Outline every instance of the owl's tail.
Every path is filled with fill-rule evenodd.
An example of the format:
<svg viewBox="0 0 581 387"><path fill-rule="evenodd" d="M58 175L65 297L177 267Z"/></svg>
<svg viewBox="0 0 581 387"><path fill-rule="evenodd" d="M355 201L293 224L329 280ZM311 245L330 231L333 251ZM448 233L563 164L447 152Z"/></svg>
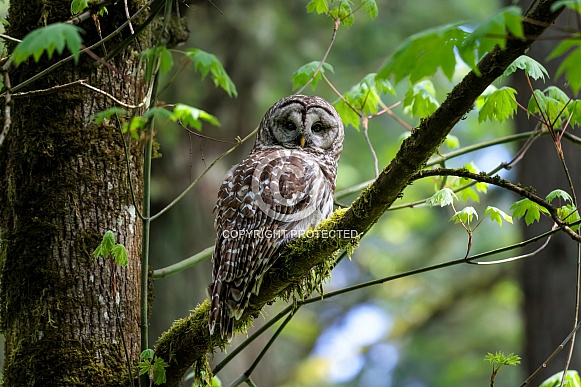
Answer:
<svg viewBox="0 0 581 387"><path fill-rule="evenodd" d="M217 323L220 328L220 334L221 338L226 338L230 342L232 341L234 328L234 323L235 317L230 314L229 308L225 305L229 292L230 283L224 282L219 277L207 289L211 304L209 318L209 330L211 335L213 334Z"/></svg>

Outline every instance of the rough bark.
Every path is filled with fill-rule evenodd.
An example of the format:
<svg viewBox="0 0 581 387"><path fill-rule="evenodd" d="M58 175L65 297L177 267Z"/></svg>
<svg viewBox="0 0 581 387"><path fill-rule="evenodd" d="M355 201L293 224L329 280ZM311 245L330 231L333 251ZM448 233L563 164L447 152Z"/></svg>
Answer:
<svg viewBox="0 0 581 387"><path fill-rule="evenodd" d="M77 85L53 92L15 98L11 107L12 125L0 149L0 267L1 327L6 337L4 383L9 386L24 385L60 386L119 385L123 375L127 376L127 359L135 364L140 352L139 327L139 287L141 227L130 192L123 141L113 120L95 126L89 116L114 105L104 96ZM118 72L110 70L86 55L82 55L78 64L70 62L19 91L46 89L81 79L129 104L137 104L144 99L145 85L139 63L139 47L134 44L110 61ZM70 1L14 1L10 3L7 34L20 39L38 27L70 18ZM118 243L126 245L129 257L127 268L116 267L108 260L94 260L92 253L107 230L113 230ZM44 54L38 64L30 61L8 71L13 87L61 58L48 59ZM129 166L136 196L140 197L142 162L142 145L133 141L129 154ZM102 34L107 35L126 20L122 1L108 7L109 13L99 19ZM82 24L84 45L88 46L100 40L95 23L91 18ZM94 51L102 57L131 33L126 28L121 34ZM128 1L132 12L146 1ZM141 37L141 43L147 45L151 37Z"/></svg>
<svg viewBox="0 0 581 387"><path fill-rule="evenodd" d="M526 51L555 19L562 10L551 11L551 7L556 1L540 0L535 2L527 12L523 24L527 40L523 41L517 39L509 40L505 49L495 49L479 63L480 77L471 72L453 89L446 100L434 114L423 121L403 143L397 155L378 177L345 212L338 214L322 227L335 230L356 230L360 233L366 232L402 193L413 175L419 171L454 126L473 106L476 99L512 62ZM327 238L301 239L287 247L281 257L266 275L259 295L251 299L251 304L237 326L240 330L269 302L282 295L287 294L294 285L305 281L313 267L321 264L339 248L348 248L352 241ZM191 364L200 360L206 353L226 344L214 336L210 338L207 326L208 302L206 301L189 316L179 321L161 337L156 346L156 354L169 362L167 386L178 386L181 377Z"/></svg>

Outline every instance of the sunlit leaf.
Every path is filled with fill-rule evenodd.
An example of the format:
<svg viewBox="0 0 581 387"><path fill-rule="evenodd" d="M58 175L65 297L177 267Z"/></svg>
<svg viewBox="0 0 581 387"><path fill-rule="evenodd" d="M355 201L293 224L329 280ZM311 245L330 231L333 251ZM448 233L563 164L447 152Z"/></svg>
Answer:
<svg viewBox="0 0 581 387"><path fill-rule="evenodd" d="M403 102L404 108L404 112L418 117L426 117L433 113L439 106L439 104L435 97L435 89L431 81L427 80L424 80L412 86L407 92Z"/></svg>
<svg viewBox="0 0 581 387"><path fill-rule="evenodd" d="M543 212L549 214L548 210L526 198L513 204L510 208L513 212L513 218L525 218L525 223L528 225L540 220L540 213Z"/></svg>
<svg viewBox="0 0 581 387"><path fill-rule="evenodd" d="M513 73L518 69L523 70L527 75L535 80L541 79L541 77L544 82L545 76L549 79L549 75L545 67L538 62L532 58L525 55L522 55L514 61L505 71L503 74L503 78Z"/></svg>
<svg viewBox="0 0 581 387"><path fill-rule="evenodd" d="M460 146L460 142L457 136L456 136L449 134L446 137L445 142L446 146L451 149L454 149L459 147Z"/></svg>
<svg viewBox="0 0 581 387"><path fill-rule="evenodd" d="M569 387L577 387L581 386L581 379L577 371L572 370L568 370L565 376L564 381L564 386ZM560 386L563 379L563 370L551 376L541 383L539 387L549 387Z"/></svg>
<svg viewBox="0 0 581 387"><path fill-rule="evenodd" d="M578 211L576 207L571 204L558 208L557 213L560 219L567 223L575 223L581 219ZM580 225L576 224L578 225L570 226L574 231L578 230Z"/></svg>
<svg viewBox="0 0 581 387"><path fill-rule="evenodd" d="M426 77L433 76L439 67L449 80L451 80L456 66L456 56L454 47L462 42L467 33L460 28L461 23L455 23L427 30L412 36L404 41L396 50L381 69L378 74L380 78L388 78L393 75L396 84L409 75L410 83L415 83Z"/></svg>
<svg viewBox="0 0 581 387"><path fill-rule="evenodd" d="M426 204L431 207L435 205L442 207L452 204L456 200L458 199L454 192L449 188L443 188L437 192L428 199L426 200Z"/></svg>
<svg viewBox="0 0 581 387"><path fill-rule="evenodd" d="M377 17L378 13L378 8L375 0L363 0L362 3L365 10L368 15L373 19Z"/></svg>
<svg viewBox="0 0 581 387"><path fill-rule="evenodd" d="M503 221L503 219L508 222L512 224L513 222L512 217L501 210L497 208L492 206L488 206L485 211L484 215L489 216L491 220L495 221L499 224L498 225L502 227Z"/></svg>
<svg viewBox="0 0 581 387"><path fill-rule="evenodd" d="M483 122L487 120L502 122L509 118L513 117L517 108L516 97L517 91L510 87L503 87L484 97L484 102L479 112L478 119L479 122Z"/></svg>
<svg viewBox="0 0 581 387"><path fill-rule="evenodd" d="M335 19L340 19L342 25L349 27L353 24L354 20L353 11L351 7L351 0L338 0L338 6L330 10L329 14Z"/></svg>
<svg viewBox="0 0 581 387"><path fill-rule="evenodd" d="M214 116L200 109L184 104L176 104L173 113L169 118L173 121L181 121L185 125L193 127L199 131L201 129L202 121L205 121L213 125L218 126L220 125L218 119Z"/></svg>
<svg viewBox="0 0 581 387"><path fill-rule="evenodd" d="M490 51L497 45L502 48L506 48L506 42L509 36L507 32L520 39L525 39L522 24L522 16L521 9L516 6L511 6L504 9L477 27L465 40L459 49L459 53L465 63L478 73L476 65L480 58Z"/></svg>
<svg viewBox="0 0 581 387"><path fill-rule="evenodd" d="M307 4L306 8L308 13L316 12L317 14L328 13L329 9L328 3L327 0L312 0Z"/></svg>
<svg viewBox="0 0 581 387"><path fill-rule="evenodd" d="M450 221L454 220L456 222L454 223L459 223L470 224L474 218L478 219L478 215L476 211L473 207L468 206L457 212L450 218Z"/></svg>

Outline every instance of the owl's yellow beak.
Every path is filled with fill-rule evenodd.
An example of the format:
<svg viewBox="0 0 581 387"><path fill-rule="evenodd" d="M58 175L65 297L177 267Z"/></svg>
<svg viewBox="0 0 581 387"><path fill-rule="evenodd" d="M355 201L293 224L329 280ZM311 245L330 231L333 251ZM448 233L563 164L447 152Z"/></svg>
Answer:
<svg viewBox="0 0 581 387"><path fill-rule="evenodd" d="M304 136L305 135L301 135L300 140L300 144L301 148L304 148L305 146L306 140Z"/></svg>

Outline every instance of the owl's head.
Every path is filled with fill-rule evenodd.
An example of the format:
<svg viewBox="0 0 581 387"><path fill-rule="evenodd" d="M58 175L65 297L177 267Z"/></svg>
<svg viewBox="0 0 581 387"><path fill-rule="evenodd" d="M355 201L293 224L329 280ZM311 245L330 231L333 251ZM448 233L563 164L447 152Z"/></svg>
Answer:
<svg viewBox="0 0 581 387"><path fill-rule="evenodd" d="M337 159L342 151L344 136L344 127L340 117L336 110L329 102L322 98L314 96L293 95L277 101L267 112L261 122L254 147L255 150L265 149L275 146L280 146L290 149L301 149L308 153L325 154L331 154Z"/></svg>

